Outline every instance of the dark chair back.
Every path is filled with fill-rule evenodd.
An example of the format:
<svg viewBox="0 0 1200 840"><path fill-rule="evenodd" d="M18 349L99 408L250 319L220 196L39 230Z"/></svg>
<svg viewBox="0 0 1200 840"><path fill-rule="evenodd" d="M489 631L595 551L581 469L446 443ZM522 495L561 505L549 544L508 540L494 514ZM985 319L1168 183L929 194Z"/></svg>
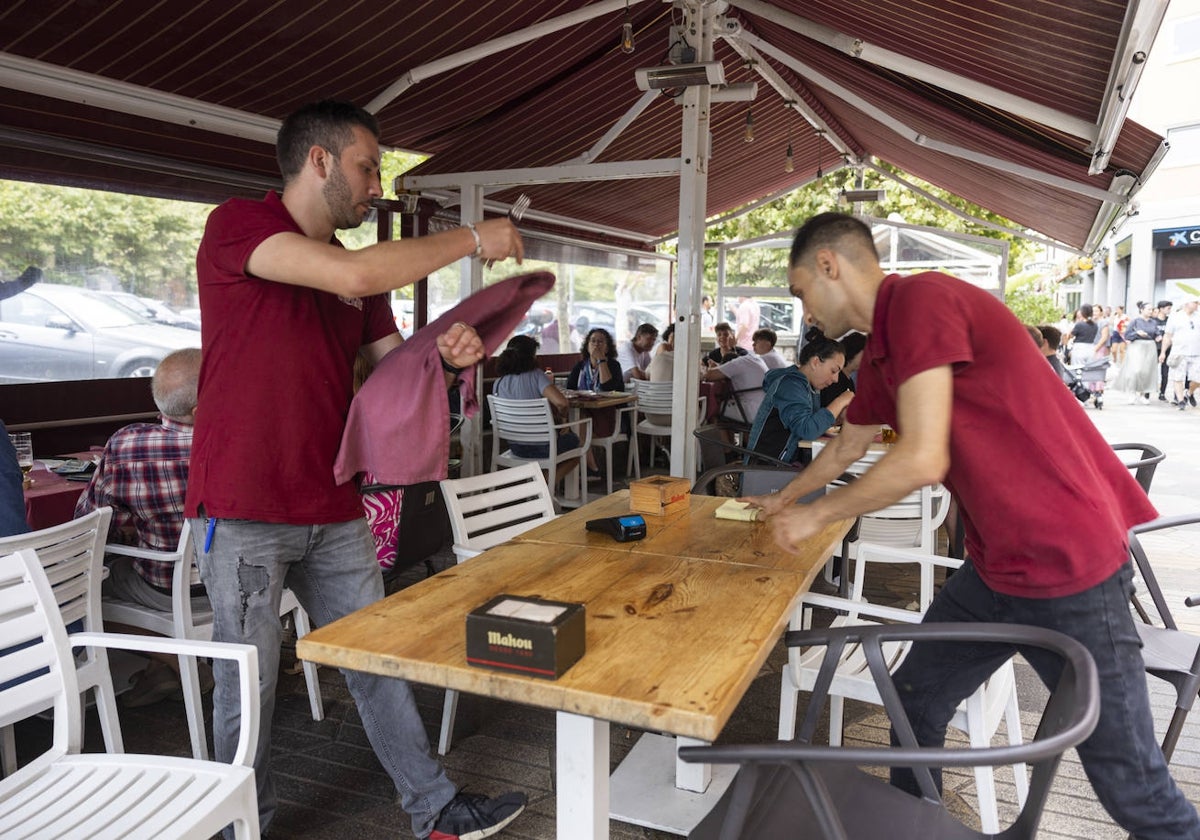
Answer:
<svg viewBox="0 0 1200 840"><path fill-rule="evenodd" d="M1135 479L1148 495L1151 484L1158 464L1165 460L1165 454L1158 448L1148 444L1138 443L1124 443L1111 445L1114 452L1135 451L1139 453L1139 457L1132 461L1125 461L1126 466L1134 472Z"/></svg>
<svg viewBox="0 0 1200 840"><path fill-rule="evenodd" d="M1150 562L1141 538L1144 534L1200 523L1200 513L1162 518L1133 527L1129 534L1130 553L1158 614L1162 627L1152 623L1135 598L1134 602L1144 622L1137 627L1143 646L1143 659L1148 673L1169 682L1177 692L1176 707L1161 744L1164 755L1169 761L1181 734L1185 720L1200 693L1200 636L1179 630ZM1193 595L1184 600L1188 607L1200 606L1200 595Z"/></svg>
<svg viewBox="0 0 1200 840"><path fill-rule="evenodd" d="M711 813L688 836L697 840L796 836L802 825L805 837L832 839L886 837L890 840L991 837L966 827L945 808L930 772L931 767L996 765L1026 762L1034 768L1027 802L1013 824L995 836L1009 840L1034 837L1061 755L1090 736L1099 716L1098 675L1093 659L1080 642L1045 628L1006 624L932 624L857 626L787 633L788 646L825 646L826 650L799 736L794 742L679 748L684 761L742 764L736 779ZM1046 705L1034 741L1018 745L963 748L918 746L884 659L883 643L906 640L927 641L993 642L1011 647L1038 647L1059 655L1064 667ZM811 744L837 665L846 644L860 643L900 746L834 747ZM912 767L923 796L918 799L858 767Z"/></svg>

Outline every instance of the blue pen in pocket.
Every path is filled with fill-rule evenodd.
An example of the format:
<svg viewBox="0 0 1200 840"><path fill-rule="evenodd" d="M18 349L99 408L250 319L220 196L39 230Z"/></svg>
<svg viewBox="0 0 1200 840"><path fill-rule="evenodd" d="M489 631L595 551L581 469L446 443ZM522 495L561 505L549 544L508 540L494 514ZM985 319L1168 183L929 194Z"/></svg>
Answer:
<svg viewBox="0 0 1200 840"><path fill-rule="evenodd" d="M203 550L205 554L209 553L211 546L217 521L215 517L207 519L207 526Z"/></svg>

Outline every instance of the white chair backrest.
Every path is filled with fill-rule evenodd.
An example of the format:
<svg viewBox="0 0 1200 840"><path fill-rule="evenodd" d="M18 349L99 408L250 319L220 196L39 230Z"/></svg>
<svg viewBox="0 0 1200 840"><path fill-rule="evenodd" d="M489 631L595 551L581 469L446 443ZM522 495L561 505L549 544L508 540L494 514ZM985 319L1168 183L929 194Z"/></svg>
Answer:
<svg viewBox="0 0 1200 840"><path fill-rule="evenodd" d="M545 397L533 400L518 400L501 398L494 395L487 395L491 411L494 435L509 442L528 443L549 443L554 422L549 402Z"/></svg>
<svg viewBox="0 0 1200 840"><path fill-rule="evenodd" d="M104 549L112 514L111 507L103 507L68 522L30 533L0 538L0 553L8 553L25 549L34 549L44 568L65 625L83 619L85 631L102 630L100 614L100 586Z"/></svg>
<svg viewBox="0 0 1200 840"><path fill-rule="evenodd" d="M553 501L544 477L536 462L530 462L518 466L470 477L440 481L452 528L456 554L460 548L472 553L477 553L501 543L554 517Z"/></svg>
<svg viewBox="0 0 1200 840"><path fill-rule="evenodd" d="M637 398L637 407L640 412L652 414L671 414L673 409L673 385L672 381L660 382L655 382L633 379L630 384Z"/></svg>
<svg viewBox="0 0 1200 840"><path fill-rule="evenodd" d="M0 552L0 639L4 640L0 653L0 725L6 726L45 708L54 707L54 753L79 752L82 726L79 686L62 615L57 606L55 594L36 550L25 548L12 553ZM16 680L44 669L43 673L13 685Z"/></svg>

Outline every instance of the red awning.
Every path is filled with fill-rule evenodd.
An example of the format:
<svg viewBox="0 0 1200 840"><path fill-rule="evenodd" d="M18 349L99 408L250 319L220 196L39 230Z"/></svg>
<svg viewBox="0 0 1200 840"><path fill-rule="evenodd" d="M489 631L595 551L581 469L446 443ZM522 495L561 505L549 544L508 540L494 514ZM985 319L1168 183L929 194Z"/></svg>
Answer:
<svg viewBox="0 0 1200 840"><path fill-rule="evenodd" d="M213 2L165 3L9 0L0 16L0 176L216 201L233 194L255 195L279 180L264 125L314 98L339 97L366 104L412 69L589 6L577 0L486 0L279 4ZM878 158L1055 239L1081 248L1111 210L1096 193L1082 194L1075 187L1104 190L1132 183L1150 167L1162 139L1133 123L1124 125L1105 171L1090 177L1091 141L1017 112L995 92L1028 102L1086 126L1100 121L1126 14L1126 3L965 0L758 0L733 3L725 17L790 58L763 57L855 158ZM632 3L637 49L629 56L616 49L623 4L595 18L417 82L379 110L384 144L433 154L418 174L553 166L584 154L638 99L633 70L664 63L676 10L657 0ZM758 100L714 104L707 214L712 216L805 182L841 160L724 39L714 47L729 82L759 81ZM501 202L528 191L537 211L643 240L669 235L678 227L678 180L671 178L534 185L488 195ZM680 154L680 107L664 95L650 105L598 158L602 162L674 158ZM798 31L773 13L783 11L914 63L886 66L832 47L821 29ZM914 142L915 134L1055 177L1054 184L1022 172L1008 172ZM251 117L247 131L210 122L212 105ZM34 77L61 69L82 74L66 93ZM90 78L137 86L124 91L81 94ZM747 108L753 108L755 141L742 140ZM794 172L783 171L788 142L794 147ZM194 124L166 114L195 108ZM795 68L795 62L823 74L828 85Z"/></svg>

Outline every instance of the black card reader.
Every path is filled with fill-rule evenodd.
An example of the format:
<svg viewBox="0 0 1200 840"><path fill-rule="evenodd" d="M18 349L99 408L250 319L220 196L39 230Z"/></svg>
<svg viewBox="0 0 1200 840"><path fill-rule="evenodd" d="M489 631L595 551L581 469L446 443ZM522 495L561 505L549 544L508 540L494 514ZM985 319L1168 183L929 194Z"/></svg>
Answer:
<svg viewBox="0 0 1200 840"><path fill-rule="evenodd" d="M618 542L623 542L643 539L646 535L647 531L645 520L641 515L635 514L601 518L587 521L586 530L606 533Z"/></svg>

